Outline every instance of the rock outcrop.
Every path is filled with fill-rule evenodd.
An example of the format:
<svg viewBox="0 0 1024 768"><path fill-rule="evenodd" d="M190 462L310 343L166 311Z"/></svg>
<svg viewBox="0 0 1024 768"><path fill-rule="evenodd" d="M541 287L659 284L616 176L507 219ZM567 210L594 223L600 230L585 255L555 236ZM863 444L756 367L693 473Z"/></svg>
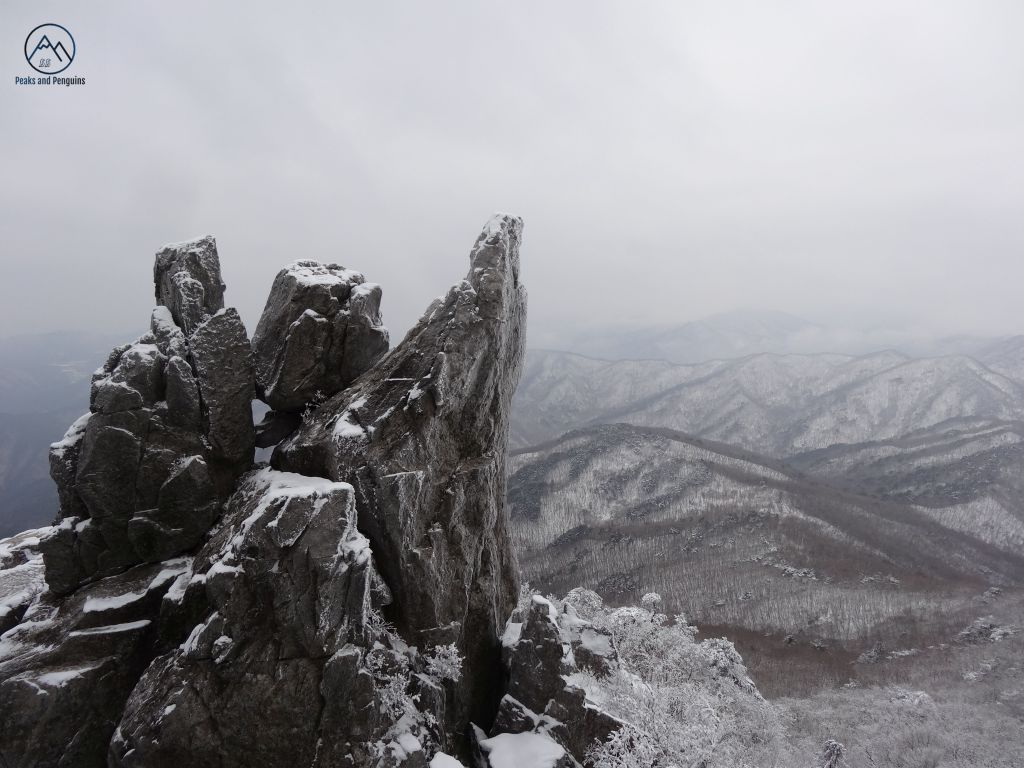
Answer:
<svg viewBox="0 0 1024 768"><path fill-rule="evenodd" d="M47 592L28 608L20 623L0 638L0 739L0 764L14 768L34 766L102 766L111 739L130 693L162 644L173 635L174 621L164 608L165 599L189 565L187 557L158 564L146 565L85 585L64 599Z"/></svg>
<svg viewBox="0 0 1024 768"><path fill-rule="evenodd" d="M472 717L488 722L496 710L501 686L499 635L518 594L518 576L504 509L506 445L510 399L518 380L524 340L525 293L518 279L522 221L511 216L496 216L473 245L468 276L431 305L399 346L351 387L323 404L272 456L275 468L350 483L354 488L361 530L366 534L394 598L386 613L404 639L419 646L454 642L465 656L465 677L449 715L449 730L461 732Z"/></svg>
<svg viewBox="0 0 1024 768"><path fill-rule="evenodd" d="M157 562L194 548L205 536L240 474L251 466L255 442L251 413L254 385L252 355L246 331L235 309L223 309L223 286L214 239L210 237L160 250L155 260L156 297L164 303L153 310L149 332L132 343L115 348L93 378L89 414L75 422L61 441L51 447L50 465L61 503L60 523L41 545L49 588L55 595L68 594L85 581L118 573L137 563Z"/></svg>
<svg viewBox="0 0 1024 768"><path fill-rule="evenodd" d="M546 687L523 673L516 645L506 667L500 637L518 596L518 576L504 508L508 411L522 359L526 296L518 277L522 221L497 215L472 247L469 275L433 304L390 354L379 314L380 289L341 267L299 261L278 274L251 348L238 313L223 307L223 283L212 237L158 252L154 272L158 303L147 335L115 350L94 379L90 410L51 451L51 473L60 491L61 519L51 529L0 548L0 603L5 631L0 640L0 764L6 766L139 766L425 768L436 751L488 760L517 740L538 740L563 765L573 765L573 747L521 726L525 716L502 699L510 672L523 708L547 718L565 686ZM260 439L279 443L270 466L252 464L255 439L250 407L257 379L261 395L276 409ZM522 637L535 635L557 679L563 646L544 646L545 624L527 617ZM498 711L511 727L489 730Z"/></svg>
<svg viewBox="0 0 1024 768"><path fill-rule="evenodd" d="M166 246L157 253L154 265L154 275L156 303L169 309L174 323L188 335L205 319L224 307L224 292L226 287L223 282L214 237L207 236L197 240Z"/></svg>
<svg viewBox="0 0 1024 768"><path fill-rule="evenodd" d="M182 645L154 661L128 702L110 751L117 766L222 766L339 765L345 746L357 736L373 734L374 690L368 679L359 698L359 650L366 639L365 620L372 607L387 601L389 592L376 573L367 541L356 529L353 490L348 484L261 469L246 476L229 503L221 526L198 554L183 601L204 604L204 616ZM352 721L351 701L371 710ZM328 708L324 701L339 699Z"/></svg>
<svg viewBox="0 0 1024 768"><path fill-rule="evenodd" d="M598 676L607 675L618 661L611 633L590 623L581 617L568 598L560 611L540 595L533 595L524 607L518 608L510 618L503 636L503 644L509 677L507 689L491 731L491 737L504 733L532 733L545 735L561 745L573 758L582 763L589 748L596 742L602 742L623 723L588 702L584 690L570 681L574 673L585 669Z"/></svg>
<svg viewBox="0 0 1024 768"><path fill-rule="evenodd" d="M253 338L259 396L275 411L297 411L336 394L375 364L388 349L388 333L381 323L380 310L381 290L379 285L366 282L362 274L335 264L324 265L308 260L295 262L278 272Z"/></svg>

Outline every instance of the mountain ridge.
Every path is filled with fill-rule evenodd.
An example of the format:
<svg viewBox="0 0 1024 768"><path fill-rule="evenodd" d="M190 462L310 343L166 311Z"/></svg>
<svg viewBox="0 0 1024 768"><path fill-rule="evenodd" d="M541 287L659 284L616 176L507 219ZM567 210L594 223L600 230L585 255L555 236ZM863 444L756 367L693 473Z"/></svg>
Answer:
<svg viewBox="0 0 1024 768"><path fill-rule="evenodd" d="M525 578L538 587L556 593L570 581L595 590L607 601L626 604L648 590L663 596L667 608L746 645L744 654L757 678L770 691L790 690L782 675L797 674L815 680L812 686L840 684L859 673L845 664L880 643L889 648L915 648L950 642L959 629L972 621L979 597L994 586L1016 595L1024 586L1024 558L1014 542L993 540L912 501L866 495L833 480L751 452L664 429L621 424L604 424L575 430L541 445L510 452L509 515Z"/></svg>
<svg viewBox="0 0 1024 768"><path fill-rule="evenodd" d="M918 359L893 351L860 356L758 354L734 360L682 365L661 361L602 360L569 353L530 351L514 405L512 445L517 448L545 441L575 426L621 421L648 426L666 426L779 457L842 442L860 442L894 436L955 417L1024 418L1024 384L993 371L972 358L960 354Z"/></svg>

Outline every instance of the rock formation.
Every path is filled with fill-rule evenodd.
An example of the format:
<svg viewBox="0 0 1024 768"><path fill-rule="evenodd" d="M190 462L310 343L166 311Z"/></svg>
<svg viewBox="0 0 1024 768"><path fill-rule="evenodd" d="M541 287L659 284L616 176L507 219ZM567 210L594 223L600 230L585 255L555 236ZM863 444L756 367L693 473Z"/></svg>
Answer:
<svg viewBox="0 0 1024 768"><path fill-rule="evenodd" d="M281 270L276 277L253 338L258 390L262 399L275 411L297 411L312 403L333 396L371 367L388 349L388 333L381 323L380 312L381 289L378 285L366 282L362 274L335 264L324 265L311 261L298 261Z"/></svg>
<svg viewBox="0 0 1024 768"><path fill-rule="evenodd" d="M272 766L422 768L437 750L485 762L515 739L537 739L566 766L583 757L579 737L553 731L554 719L589 736L615 726L590 715L580 693L559 677L572 671L564 656L599 669L611 650L578 620L548 616L537 600L512 617L519 630L514 642L505 622L516 607L518 576L504 508L508 412L522 357L526 294L519 282L520 219L496 215L475 242L467 277L434 303L390 354L379 314L380 289L338 266L298 261L277 275L251 350L236 312L223 309L223 286L213 238L165 248L157 256L154 273L158 303L148 334L114 351L94 381L90 414L76 422L50 454L63 517L55 527L0 548L0 617L9 629L0 639L0 765L15 766ZM277 444L271 466L252 465L254 434L249 402L256 389L276 411L260 440Z"/></svg>
<svg viewBox="0 0 1024 768"><path fill-rule="evenodd" d="M518 576L504 512L506 439L510 398L518 379L523 345L526 294L518 281L521 220L506 216L493 218L474 246L468 276L431 305L398 347L352 387L328 401L294 435L275 450L272 464L280 469L347 482L354 486L360 526L368 537L384 577L395 597L387 612L402 636L416 645L455 642L466 657L466 678L451 714L450 726L460 732L471 717L489 719L495 711L500 683L500 651L497 639L518 593Z"/></svg>
<svg viewBox="0 0 1024 768"><path fill-rule="evenodd" d="M53 594L68 594L84 581L114 574L140 562L157 562L194 548L204 537L240 474L250 467L255 446L250 404L254 396L252 356L245 329L235 309L224 309L219 263L213 237L161 249L156 258L155 276L157 297L163 304L152 311L151 330L131 344L115 348L93 377L89 414L78 420L51 450L50 465L61 503L60 523L42 546L48 584Z"/></svg>
<svg viewBox="0 0 1024 768"><path fill-rule="evenodd" d="M568 681L572 674L585 668L600 676L608 673L617 660L611 632L592 625L578 614L568 599L561 612L540 595L532 595L524 606L517 609L509 619L502 639L509 682L490 734L492 738L501 733L532 733L546 735L562 746L573 758L582 763L588 748L596 742L603 741L623 724L596 707L588 705L584 690ZM485 740L478 732L478 742Z"/></svg>
<svg viewBox="0 0 1024 768"><path fill-rule="evenodd" d="M165 597L180 587L179 578L188 571L188 557L157 564L143 565L85 585L63 599L46 592L30 605L19 623L0 638L0 737L0 765L21 768L31 766L103 766L111 737L121 717L126 700L159 648L175 641L183 628L166 608Z"/></svg>
<svg viewBox="0 0 1024 768"><path fill-rule="evenodd" d="M156 300L157 305L167 307L175 323L188 335L206 318L223 308L225 286L222 281L219 260L214 239L211 235L194 241L166 246L157 253L154 265L154 276Z"/></svg>
<svg viewBox="0 0 1024 768"><path fill-rule="evenodd" d="M221 766L339 765L351 741L374 735L374 691L368 674L359 680L361 652L367 638L363 620L374 603L386 602L388 592L375 572L367 541L356 529L351 485L263 469L247 474L227 506L222 525L196 556L188 586L179 598L183 605L201 605L203 617L183 643L153 662L129 699L110 751L117 766Z"/></svg>

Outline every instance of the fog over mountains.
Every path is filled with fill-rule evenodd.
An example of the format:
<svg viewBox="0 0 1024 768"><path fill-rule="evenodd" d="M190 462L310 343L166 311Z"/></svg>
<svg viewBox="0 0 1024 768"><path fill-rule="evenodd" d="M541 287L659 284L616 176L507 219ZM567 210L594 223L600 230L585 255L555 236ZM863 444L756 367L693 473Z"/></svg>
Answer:
<svg viewBox="0 0 1024 768"><path fill-rule="evenodd" d="M1011 421L1024 419L1024 336L993 338L962 336L927 339L905 332L844 332L780 312L744 311L724 314L670 328L594 332L574 338L571 352L530 349L515 400L511 437L512 448L521 448L551 440L570 430L593 424L620 422L673 430L742 447L768 457L782 458L834 445L893 439L958 418ZM50 521L56 498L47 475L46 448L88 404L82 386L117 340L129 334L76 331L0 338L0 536ZM899 341L900 349L871 349L871 344Z"/></svg>
<svg viewBox="0 0 1024 768"><path fill-rule="evenodd" d="M660 593L666 612L684 614L708 638L723 635L735 644L762 694L809 702L829 691L946 673L1004 637L1012 637L1024 619L1024 336L989 338L965 336L908 341L901 348L854 350L868 335L816 352L813 339L839 339L822 327L785 314L749 312L719 316L669 329L580 336L572 351L528 349L512 409L507 499L511 534L525 581L545 594L562 595L578 586L593 590L611 606L636 604L648 591ZM0 389L7 412L0 412L0 536L52 522L58 509L45 450L86 407L86 382L116 336L68 332L0 341ZM999 659L1014 653L1010 643L997 649Z"/></svg>
<svg viewBox="0 0 1024 768"><path fill-rule="evenodd" d="M542 345L602 359L652 359L685 364L742 357L758 353L799 354L835 353L857 355L892 349L917 357L951 354L971 354L986 359L1011 358L1020 366L1022 337L997 338L979 333L951 335L890 323L879 323L869 326L844 327L833 323L813 322L785 312L766 310L735 310L675 325L627 327L594 327L578 333L549 337L557 342Z"/></svg>
<svg viewBox="0 0 1024 768"><path fill-rule="evenodd" d="M509 492L511 520L526 579L557 594L571 583L593 588L607 600L628 603L651 589L662 594L668 607L736 641L762 689L773 695L839 684L866 674L861 655L886 662L890 651L944 647L979 613L979 600L993 588L1018 593L1024 573L1024 337L907 339L901 348L854 350L868 336L850 337L849 348L803 346L840 338L823 327L780 313L734 313L665 330L588 335L573 345L573 351L529 350L514 404Z"/></svg>
<svg viewBox="0 0 1024 768"><path fill-rule="evenodd" d="M604 361L561 352L531 351L519 391L513 440L520 447L550 439L574 426L621 421L646 426L665 427L729 443L778 458L839 443L852 443L891 438L954 418L971 417L1014 420L1024 417L1024 384L963 355L916 359L892 350L858 357L831 354L809 355L758 354L736 360L721 360L683 366L659 361Z"/></svg>

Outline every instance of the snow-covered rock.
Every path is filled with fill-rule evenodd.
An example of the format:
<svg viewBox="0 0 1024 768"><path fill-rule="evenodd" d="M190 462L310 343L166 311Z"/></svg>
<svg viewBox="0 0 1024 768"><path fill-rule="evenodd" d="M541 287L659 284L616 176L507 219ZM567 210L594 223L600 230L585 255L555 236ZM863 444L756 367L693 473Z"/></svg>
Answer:
<svg viewBox="0 0 1024 768"><path fill-rule="evenodd" d="M39 542L50 533L50 529L39 529L26 531L13 537L0 539L0 635L17 625L35 598L45 590L43 561L38 549Z"/></svg>
<svg viewBox="0 0 1024 768"><path fill-rule="evenodd" d="M469 275L433 304L395 352L379 360L387 341L378 316L379 289L340 269L299 262L282 272L299 306L279 307L290 329L299 318L335 317L344 363L314 343L316 364L349 371L331 389L352 385L301 417L301 427L274 452L274 468L253 464L253 355L237 312L225 308L213 238L169 247L158 254L155 272L158 301L147 335L114 350L94 379L92 407L53 448L53 476L60 487L64 516L58 524L20 543L0 545L0 593L10 628L0 640L0 748L4 764L171 768L181 766L420 768L457 765L470 758L469 723L491 724L504 690L499 633L516 602L518 575L504 508L508 411L522 356L526 295L518 280L521 220L501 215L491 221L473 246ZM296 362L308 338L284 333L284 351L265 338L278 392L295 389L309 371ZM296 423L277 418L263 438L279 437Z"/></svg>
<svg viewBox="0 0 1024 768"><path fill-rule="evenodd" d="M49 593L37 594L18 623L0 637L0 732L0 749L7 765L21 767L45 765L100 766L126 700L143 671L160 648L160 638L176 620L167 610L163 598L178 577L189 569L188 558L160 564L140 566L84 586L64 599ZM7 570L0 570L1 585Z"/></svg>
<svg viewBox="0 0 1024 768"><path fill-rule="evenodd" d="M224 308L224 288L215 241L211 235L196 240L167 245L157 253L154 265L154 278L157 304L169 308L174 323L188 335L206 318Z"/></svg>
<svg viewBox="0 0 1024 768"><path fill-rule="evenodd" d="M334 395L375 364L388 349L389 337L381 322L380 311L381 290L379 285L366 282L361 273L333 264L305 260L292 263L278 273L253 337L258 392L265 402L277 411L295 411Z"/></svg>
<svg viewBox="0 0 1024 768"><path fill-rule="evenodd" d="M524 340L525 292L519 281L519 248L523 222L514 216L495 216L473 246L468 275L428 308L401 343L348 389L323 403L272 456L275 468L352 483L362 531L369 537L380 571L396 597L388 613L401 635L416 644L456 643L465 656L465 676L448 714L448 730L462 733L471 717L487 722L497 707L501 684L499 634L516 601L518 575L505 515L505 454L510 401L518 379Z"/></svg>
<svg viewBox="0 0 1024 768"><path fill-rule="evenodd" d="M522 733L503 733L482 741L480 745L487 757L491 768L560 768L572 766L574 762L567 755L563 747L546 734L527 732Z"/></svg>
<svg viewBox="0 0 1024 768"><path fill-rule="evenodd" d="M467 768L462 762L451 756L443 752L439 752L434 755L429 765L429 768Z"/></svg>
<svg viewBox="0 0 1024 768"><path fill-rule="evenodd" d="M610 632L580 617L574 602L600 602L596 595L578 590L567 600L557 605L538 595L533 595L510 616L503 639L505 660L509 678L507 693L501 702L491 735L506 733L531 733L554 739L581 763L588 748L621 727L622 723L588 701L585 691L570 681L576 673L585 670L598 676L607 675L618 661Z"/></svg>
<svg viewBox="0 0 1024 768"><path fill-rule="evenodd" d="M167 304L152 311L151 330L131 344L116 347L92 379L90 413L76 421L50 451L51 475L57 485L63 520L41 544L49 587L57 594L69 593L85 581L113 574L137 563L158 561L194 548L205 535L237 479L251 464L255 440L251 412L254 384L251 350L243 323L234 309L223 309L223 287L214 239L207 239L166 248L157 253L155 269L157 299Z"/></svg>
<svg viewBox="0 0 1024 768"><path fill-rule="evenodd" d="M221 526L196 557L183 602L201 607L204 617L178 647L152 665L128 702L111 750L121 766L160 766L173 764L174 756L191 744L197 749L196 724L207 737L202 752L257 741L263 757L242 761L249 765L279 765L292 758L309 765L317 744L333 755L353 734L352 713L346 705L354 692L347 686L336 691L332 686L358 672L350 665L359 659L344 650L364 642L367 612L389 600L388 590L377 575L367 540L357 530L351 485L262 468L245 476L227 506ZM326 711L320 692L338 703ZM253 732L253 722L259 722L258 735Z"/></svg>

